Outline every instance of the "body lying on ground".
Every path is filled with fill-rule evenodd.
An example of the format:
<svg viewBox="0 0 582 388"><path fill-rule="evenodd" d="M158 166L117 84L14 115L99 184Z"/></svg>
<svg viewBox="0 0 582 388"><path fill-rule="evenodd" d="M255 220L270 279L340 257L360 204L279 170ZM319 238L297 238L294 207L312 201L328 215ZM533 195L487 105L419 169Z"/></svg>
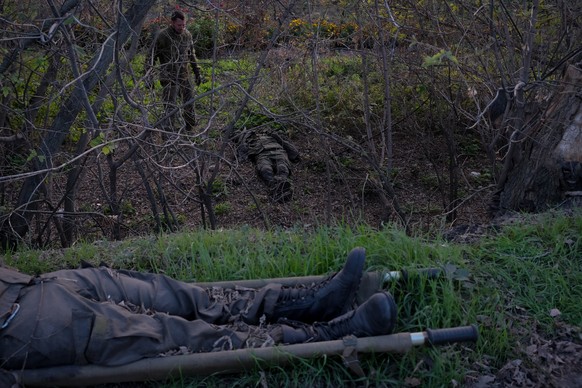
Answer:
<svg viewBox="0 0 582 388"><path fill-rule="evenodd" d="M356 248L350 252L342 270L318 284L308 287L288 287L274 282L259 289L230 289L202 288L192 284L178 281L164 275L112 269L105 267L62 270L37 276L31 276L0 266L0 369L28 369L64 365L88 365L118 366L186 347L194 353L338 339L348 335L369 336L388 334L392 331L396 318L396 308L393 297L388 292L377 292L355 309L354 301L364 267L365 253L364 248Z"/></svg>

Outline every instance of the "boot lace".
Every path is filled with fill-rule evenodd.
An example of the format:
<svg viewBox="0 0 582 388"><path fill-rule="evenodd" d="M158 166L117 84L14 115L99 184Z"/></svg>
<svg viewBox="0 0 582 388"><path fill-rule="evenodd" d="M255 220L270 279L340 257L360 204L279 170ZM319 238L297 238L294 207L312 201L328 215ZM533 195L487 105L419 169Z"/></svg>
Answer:
<svg viewBox="0 0 582 388"><path fill-rule="evenodd" d="M297 301L298 300L303 300L307 298L315 298L315 293L328 284L332 278L332 276L318 283L313 285L307 286L303 285L299 285L293 288L283 288L278 298L277 302L283 304Z"/></svg>

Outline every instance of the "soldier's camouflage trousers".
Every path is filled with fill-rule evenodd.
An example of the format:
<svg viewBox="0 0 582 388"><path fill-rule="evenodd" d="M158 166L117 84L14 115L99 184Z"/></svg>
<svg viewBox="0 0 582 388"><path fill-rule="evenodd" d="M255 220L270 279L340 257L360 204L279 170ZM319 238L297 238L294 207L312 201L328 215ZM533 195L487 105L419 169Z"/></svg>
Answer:
<svg viewBox="0 0 582 388"><path fill-rule="evenodd" d="M179 128L178 121L180 110L175 110L179 107L178 100L180 98L181 104L185 104L194 97L192 83L189 77L185 77L172 80L162 78L160 82L163 89L164 115L169 117L165 122L164 129L171 130L176 130ZM194 103L191 103L183 107L183 115L186 127L189 131L196 126L196 119Z"/></svg>
<svg viewBox="0 0 582 388"><path fill-rule="evenodd" d="M275 177L277 177L282 180L286 180L290 174L290 164L285 152L282 148L279 150L271 150L260 153L256 157L256 168L261 178L268 183L272 183Z"/></svg>
<svg viewBox="0 0 582 388"><path fill-rule="evenodd" d="M280 149L281 150L271 150L261 153L256 156L256 168L261 178L268 184L271 196L276 202L285 202L291 199L292 195L292 190L289 178L290 172L290 163L284 150Z"/></svg>
<svg viewBox="0 0 582 388"><path fill-rule="evenodd" d="M260 289L235 289L226 293L221 289L204 289L191 284L177 281L163 275L124 271L114 271L104 267L73 270L64 270L42 275L21 289L17 301L20 309L7 326L0 330L0 368L8 369L31 368L73 364L82 365L88 363L113 366L132 362L145 357L153 357L182 347L198 352L267 345L272 341L265 326L261 325L260 318L273 310L281 290L281 285L272 284Z"/></svg>

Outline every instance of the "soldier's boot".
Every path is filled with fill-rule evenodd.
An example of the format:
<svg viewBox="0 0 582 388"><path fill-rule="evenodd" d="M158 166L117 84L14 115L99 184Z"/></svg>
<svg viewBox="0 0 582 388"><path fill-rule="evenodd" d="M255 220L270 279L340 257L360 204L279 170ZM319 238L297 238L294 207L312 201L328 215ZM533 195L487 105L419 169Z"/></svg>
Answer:
<svg viewBox="0 0 582 388"><path fill-rule="evenodd" d="M272 314L267 316L270 322L275 322L280 318L284 318L309 323L317 321L326 321L334 318L348 311L352 305L361 280L365 259L365 249L359 247L354 249L349 253L343 269L331 277L313 286L306 288L282 287Z"/></svg>
<svg viewBox="0 0 582 388"><path fill-rule="evenodd" d="M380 292L373 295L356 309L325 323L316 323L309 325L297 322L289 322L281 319L282 342L288 344L337 340L349 335L353 335L357 337L365 337L389 334L393 331L396 321L397 313L397 309L393 296L387 292Z"/></svg>

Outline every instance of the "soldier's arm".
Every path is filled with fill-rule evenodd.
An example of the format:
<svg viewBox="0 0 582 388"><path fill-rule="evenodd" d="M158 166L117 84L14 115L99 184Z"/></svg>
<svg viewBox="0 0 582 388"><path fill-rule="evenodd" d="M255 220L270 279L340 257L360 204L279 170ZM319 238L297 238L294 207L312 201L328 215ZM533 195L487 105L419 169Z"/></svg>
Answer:
<svg viewBox="0 0 582 388"><path fill-rule="evenodd" d="M274 131L270 133L270 136L276 140L284 149L287 152L289 160L294 163L298 162L300 159L300 154L297 148L289 141L285 139L279 134Z"/></svg>
<svg viewBox="0 0 582 388"><path fill-rule="evenodd" d="M170 61L171 55L171 46L174 44L171 37L168 35L167 28L158 32L154 43L153 54L153 64L157 61L161 64L163 64Z"/></svg>
<svg viewBox="0 0 582 388"><path fill-rule="evenodd" d="M199 85L200 85L202 81L200 68L199 67L196 61L191 61L193 72L195 76L196 84Z"/></svg>
<svg viewBox="0 0 582 388"><path fill-rule="evenodd" d="M195 50L193 40L190 35L189 51L188 56L189 56L189 60L191 64L193 72L195 76L197 86L198 85L200 85L201 81L201 72L195 52Z"/></svg>

